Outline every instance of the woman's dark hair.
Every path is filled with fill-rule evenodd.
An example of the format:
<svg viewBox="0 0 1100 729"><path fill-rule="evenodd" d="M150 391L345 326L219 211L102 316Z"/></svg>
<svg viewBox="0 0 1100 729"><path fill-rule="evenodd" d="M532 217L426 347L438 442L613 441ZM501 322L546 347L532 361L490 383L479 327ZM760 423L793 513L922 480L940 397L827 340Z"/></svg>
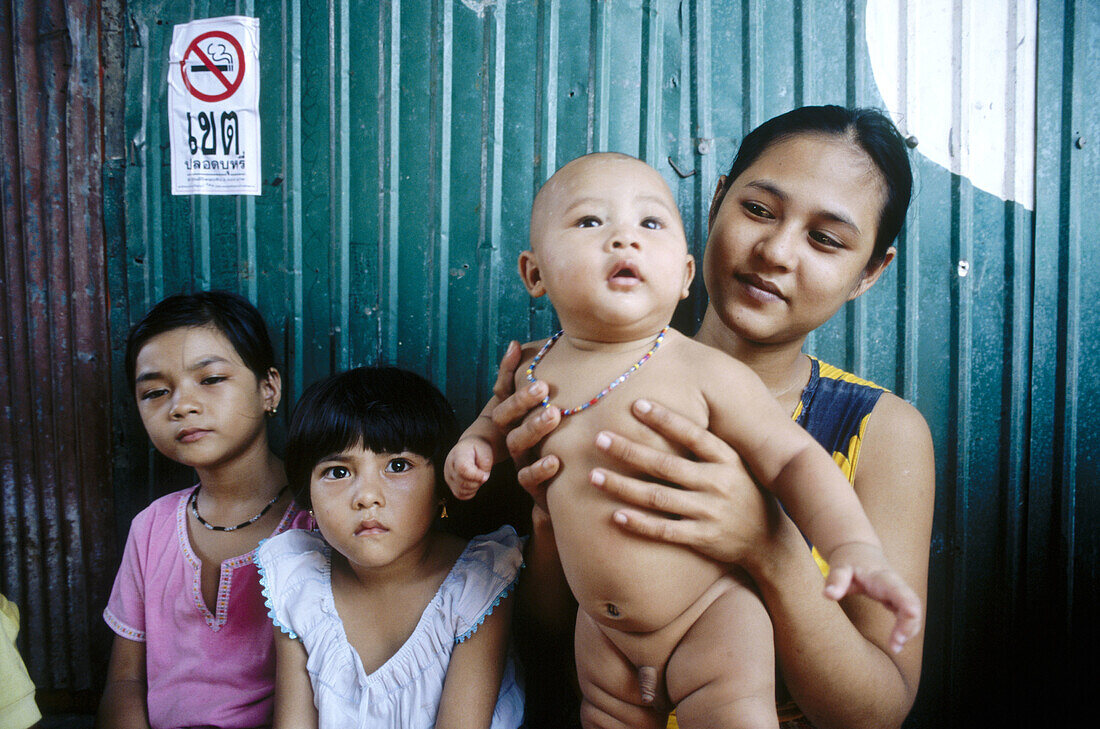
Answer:
<svg viewBox="0 0 1100 729"><path fill-rule="evenodd" d="M726 178L726 183L718 201L719 205L733 182L774 144L801 134L833 135L846 138L859 146L871 159L881 174L887 194L879 220L874 248L868 265L879 263L901 230L909 204L912 190L912 176L905 141L891 120L880 111L866 108L850 109L833 105L800 107L770 119L752 130L743 140Z"/></svg>
<svg viewBox="0 0 1100 729"><path fill-rule="evenodd" d="M361 367L328 377L308 387L295 407L287 437L285 465L289 485L299 506L310 509L310 478L315 465L328 456L342 452L358 444L376 453L396 453L410 451L428 459L434 467L436 495L445 499L450 492L443 479L443 463L459 434L457 421L449 403L434 385L419 375L393 367Z"/></svg>
<svg viewBox="0 0 1100 729"><path fill-rule="evenodd" d="M258 380L263 380L276 365L273 346L263 316L247 299L235 293L216 291L202 291L193 293L169 296L158 303L131 329L127 340L125 358L126 373L131 391L135 388L136 360L141 350L149 340L163 333L180 328L213 326L227 338L244 363L256 376Z"/></svg>

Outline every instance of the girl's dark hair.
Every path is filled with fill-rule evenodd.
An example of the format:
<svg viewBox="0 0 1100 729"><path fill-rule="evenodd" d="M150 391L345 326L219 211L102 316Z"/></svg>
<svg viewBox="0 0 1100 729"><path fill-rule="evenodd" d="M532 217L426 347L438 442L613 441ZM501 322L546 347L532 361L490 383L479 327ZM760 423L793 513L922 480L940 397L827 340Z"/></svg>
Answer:
<svg viewBox="0 0 1100 729"><path fill-rule="evenodd" d="M213 326L227 338L244 363L256 376L258 380L263 380L276 365L273 346L262 315L247 299L235 293L216 291L201 291L193 293L169 296L158 303L131 329L126 343L125 364L129 387L133 392L135 385L137 355L149 340L163 333L180 328Z"/></svg>
<svg viewBox="0 0 1100 729"><path fill-rule="evenodd" d="M311 474L316 464L328 456L342 452L358 444L376 453L396 453L410 451L428 459L434 467L436 495L444 500L450 493L443 479L443 462L460 433L452 407L436 387L419 375L393 367L361 367L328 377L308 387L295 407L287 437L285 465L288 481L297 503L303 508L311 508L310 489Z"/></svg>
<svg viewBox="0 0 1100 729"><path fill-rule="evenodd" d="M775 117L759 125L744 138L726 178L726 183L718 202L719 206L731 184L768 149L776 143L801 134L818 134L844 137L856 144L867 154L881 173L887 193L879 221L875 243L869 266L880 262L903 226L912 191L912 176L905 141L891 120L880 111L866 108L846 108L833 105L800 107Z"/></svg>

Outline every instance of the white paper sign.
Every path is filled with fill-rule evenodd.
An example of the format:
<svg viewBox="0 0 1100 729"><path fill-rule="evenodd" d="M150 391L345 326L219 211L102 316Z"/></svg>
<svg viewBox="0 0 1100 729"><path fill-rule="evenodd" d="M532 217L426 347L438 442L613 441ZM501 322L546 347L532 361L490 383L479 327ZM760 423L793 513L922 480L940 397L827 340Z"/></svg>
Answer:
<svg viewBox="0 0 1100 729"><path fill-rule="evenodd" d="M169 54L168 91L172 191L174 195L201 194L213 195L260 194L260 123L258 107L259 93L259 20L241 15L198 20L175 26Z"/></svg>

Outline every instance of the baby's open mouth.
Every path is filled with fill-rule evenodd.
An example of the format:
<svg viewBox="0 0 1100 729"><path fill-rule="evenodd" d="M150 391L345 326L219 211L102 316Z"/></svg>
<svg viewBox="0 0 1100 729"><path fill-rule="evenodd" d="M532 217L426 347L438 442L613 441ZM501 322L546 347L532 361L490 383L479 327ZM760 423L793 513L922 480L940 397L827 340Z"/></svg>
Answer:
<svg viewBox="0 0 1100 729"><path fill-rule="evenodd" d="M611 280L617 280L621 281L632 280L638 280L640 277L632 264L623 264L615 269L612 273Z"/></svg>

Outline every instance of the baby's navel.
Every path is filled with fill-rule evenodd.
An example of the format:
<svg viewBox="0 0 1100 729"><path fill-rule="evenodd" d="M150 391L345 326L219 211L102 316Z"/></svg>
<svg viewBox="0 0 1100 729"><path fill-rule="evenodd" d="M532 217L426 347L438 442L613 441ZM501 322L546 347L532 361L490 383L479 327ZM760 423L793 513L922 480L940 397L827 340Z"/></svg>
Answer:
<svg viewBox="0 0 1100 729"><path fill-rule="evenodd" d="M615 604L611 603L607 603L606 608L607 614L611 617L619 617L621 613L619 609Z"/></svg>

